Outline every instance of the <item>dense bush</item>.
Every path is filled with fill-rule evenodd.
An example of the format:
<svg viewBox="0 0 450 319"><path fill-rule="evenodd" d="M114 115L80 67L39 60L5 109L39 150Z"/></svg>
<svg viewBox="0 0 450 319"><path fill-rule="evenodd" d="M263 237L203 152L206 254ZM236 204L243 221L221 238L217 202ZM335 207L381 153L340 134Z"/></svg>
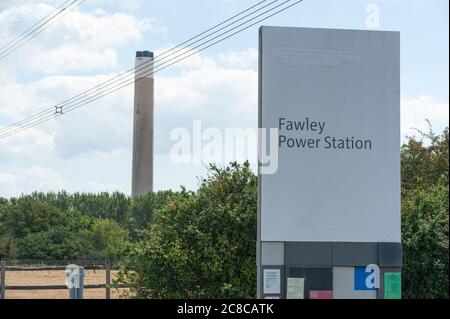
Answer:
<svg viewBox="0 0 450 319"><path fill-rule="evenodd" d="M449 282L448 278L449 264L449 179L448 171L449 159L449 150L448 127L441 135L437 135L431 130L427 133L421 133L423 139L410 138L402 148L401 156L402 178L402 240L404 249L403 286L403 298L448 298L448 292Z"/></svg>
<svg viewBox="0 0 450 319"><path fill-rule="evenodd" d="M403 285L404 298L448 298L448 292L449 284L448 280L449 264L448 256L449 252L449 234L448 187L441 185L434 185L427 189L421 189L413 190L403 202L402 225L402 231L404 250Z"/></svg>
<svg viewBox="0 0 450 319"><path fill-rule="evenodd" d="M142 240L130 249L125 259L128 266L122 271L120 281L131 285L133 294L138 297L161 298L251 298L256 296L256 265L255 261L256 227L256 202L257 179L247 165L232 164L229 168L221 169L211 166L209 175L201 184L197 192L183 191L170 197L168 204L155 212L155 219Z"/></svg>
<svg viewBox="0 0 450 319"><path fill-rule="evenodd" d="M126 248L130 241L138 241L141 231L147 228L152 219L153 210L163 206L170 192L151 193L132 199L121 193L81 194L77 193L72 195L65 192L58 193L36 193L7 200L0 198L0 259L82 260L95 259L111 259L118 260L122 251Z"/></svg>

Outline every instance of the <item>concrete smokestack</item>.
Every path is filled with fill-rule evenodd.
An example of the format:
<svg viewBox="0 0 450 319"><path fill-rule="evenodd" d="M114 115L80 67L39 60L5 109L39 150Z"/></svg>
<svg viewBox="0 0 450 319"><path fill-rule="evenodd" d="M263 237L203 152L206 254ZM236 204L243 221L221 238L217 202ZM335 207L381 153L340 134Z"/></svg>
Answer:
<svg viewBox="0 0 450 319"><path fill-rule="evenodd" d="M153 191L153 162L154 148L153 144L154 130L154 88L153 67L153 53L148 51L138 51L136 54L136 69L135 76L137 81L135 83L134 106L133 148L132 183L132 196L141 195Z"/></svg>

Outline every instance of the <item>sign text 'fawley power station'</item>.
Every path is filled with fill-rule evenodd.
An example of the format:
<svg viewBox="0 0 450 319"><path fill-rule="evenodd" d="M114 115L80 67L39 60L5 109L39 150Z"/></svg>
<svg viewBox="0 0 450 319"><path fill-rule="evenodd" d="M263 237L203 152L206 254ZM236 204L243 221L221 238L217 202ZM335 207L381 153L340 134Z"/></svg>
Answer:
<svg viewBox="0 0 450 319"><path fill-rule="evenodd" d="M279 129L278 146L282 148L321 149L340 150L371 150L373 146L372 140L368 139L360 139L353 136L345 137L328 136L326 132L327 126L325 121L316 121L306 117L301 120L295 120L283 117L278 118L278 131ZM299 133L310 133L318 135L315 138L299 135Z"/></svg>

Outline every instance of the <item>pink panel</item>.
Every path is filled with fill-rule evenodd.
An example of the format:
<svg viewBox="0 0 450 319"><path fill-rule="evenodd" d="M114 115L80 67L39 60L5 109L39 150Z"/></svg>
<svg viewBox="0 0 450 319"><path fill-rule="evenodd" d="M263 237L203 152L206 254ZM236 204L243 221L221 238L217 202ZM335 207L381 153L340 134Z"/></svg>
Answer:
<svg viewBox="0 0 450 319"><path fill-rule="evenodd" d="M310 291L309 297L311 298L309 299L333 299L333 291Z"/></svg>

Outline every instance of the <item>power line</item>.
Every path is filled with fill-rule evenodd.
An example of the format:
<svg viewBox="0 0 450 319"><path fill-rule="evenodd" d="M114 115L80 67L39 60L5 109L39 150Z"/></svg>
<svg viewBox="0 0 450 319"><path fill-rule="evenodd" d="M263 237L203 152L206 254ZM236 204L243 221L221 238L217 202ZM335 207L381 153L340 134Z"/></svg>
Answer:
<svg viewBox="0 0 450 319"><path fill-rule="evenodd" d="M15 51L33 39L47 29L52 25L57 22L63 17L71 10L81 5L81 4L87 0L67 0L52 11L48 16L44 17L13 40L11 41L0 49L0 60L8 56ZM69 5L66 3L70 1Z"/></svg>
<svg viewBox="0 0 450 319"><path fill-rule="evenodd" d="M73 109L78 108L80 104L85 105L98 99L114 92L124 87L134 83L135 81L129 82L127 83L123 82L118 85L105 91L102 91L92 96L81 101L76 103L69 108ZM39 124L45 122L58 116L64 114L60 111L59 114L55 114L46 116L48 118L43 118L37 119L31 123L28 124L23 127L17 128L12 131L4 133L0 136L2 137L6 135L10 135L17 132L22 130ZM227 31L228 32L253 20L263 14L261 14L256 17L254 17L247 21L232 29ZM184 54L181 54L176 57L171 59L173 61L175 58L182 57L177 61L169 65L172 65L184 59L182 56ZM205 42L201 45L219 37L226 33L226 31L218 36ZM271 11L280 6L279 5L263 13L264 14ZM287 0L280 5L283 5L291 0ZM186 58L196 53L195 52L184 58ZM65 113L72 110L66 110ZM158 69L154 72L159 71ZM160 69L165 69L165 67Z"/></svg>
<svg viewBox="0 0 450 319"><path fill-rule="evenodd" d="M116 88L112 91L104 92L98 96L96 95L69 107L64 113L58 114L54 114L47 118L43 118L27 125L10 132L0 134L0 139L7 137L11 135L32 127L36 126L67 113L77 109L85 105L93 102L103 97L115 92L140 80L141 79L137 79L130 83L124 83L120 87ZM168 67L190 57L191 56L205 50L214 45L224 41L229 38L239 33L244 31L257 24L296 5L302 2L304 0L299 0L269 15L264 17L257 21L238 30L233 33L226 36L198 50L193 52L188 55L181 58L155 71L155 70L145 76L151 75ZM280 5L279 5L261 14L256 17L259 17L274 10L276 8L291 1L292 0L287 0ZM239 27L249 22L253 21L255 17L239 25Z"/></svg>
<svg viewBox="0 0 450 319"><path fill-rule="evenodd" d="M6 44L0 47L0 50L4 50L3 49L22 37L29 31L31 30L41 22L48 18L53 13L62 7L62 6L72 0L65 0L64 2L55 8L47 15L36 22L31 26L24 31L16 37Z"/></svg>
<svg viewBox="0 0 450 319"><path fill-rule="evenodd" d="M153 69L157 68L187 53L183 52L175 57L158 64L158 62L167 58L185 49L188 49L188 47L184 47L177 50L166 56L162 59L154 61L151 60L143 64L138 67L134 68L135 71L139 71L144 70L144 73L146 68L145 64L149 64L153 62ZM271 11L292 0L286 0L278 5L258 15L243 23L236 26L231 29L216 36L192 48L189 48L189 51L193 51L206 44L229 32L234 30L240 26L252 20L261 16L266 13ZM251 13L241 18L235 22L224 27L219 29L210 35L208 37L217 33L253 14L280 0L275 0ZM77 102L72 101L69 103L63 104L59 104L55 107L63 107L64 109L68 107L72 104ZM135 81L135 76L140 76L143 74L131 74L132 78L124 81L133 80L133 84ZM191 45L198 43L201 39L202 40L206 38L204 37L190 44ZM111 84L117 81L113 81L106 86L105 87L113 85ZM96 96L99 92L95 93ZM117 88L117 85L113 86ZM121 83L125 83L123 81ZM101 93L106 91L102 91Z"/></svg>
<svg viewBox="0 0 450 319"><path fill-rule="evenodd" d="M194 52L186 57L188 57L195 54L200 52L196 50L199 49L204 45L209 43L214 40L219 38L224 35L250 22L255 19L260 17L265 14L272 11L277 8L292 0L286 0L278 5L236 26L231 29L216 36L188 50ZM140 79L132 79L126 80L119 84L100 92L97 92L94 96L84 100L74 103L76 105L92 98L106 92L119 86L120 88L133 84ZM178 58L186 54L186 52L178 55L158 65L152 69L157 71L152 71L152 75L153 74L166 68L161 66ZM70 104L64 106L64 112L67 112L66 106L69 110L73 107L72 103L68 103ZM142 77L145 73L145 69L143 73L136 74L136 77ZM124 86L120 85L125 84ZM178 62L182 60L178 60Z"/></svg>
<svg viewBox="0 0 450 319"><path fill-rule="evenodd" d="M34 38L34 34L44 27L61 14L65 11L72 5L79 0L68 0L61 5L56 8L46 17L42 19L29 28L23 33L17 37L7 45L3 46L0 52L0 59L7 56L27 42ZM68 5L64 6L68 1L72 1ZM59 9L62 5L63 7ZM56 11L53 15L52 13ZM6 47L6 49L3 48Z"/></svg>
<svg viewBox="0 0 450 319"><path fill-rule="evenodd" d="M5 135L7 130L16 130L18 125L22 126L32 124L39 121L43 118L53 115L55 108L63 107L76 101L84 98L89 95L88 93L92 91L91 95L96 93L95 91L108 87L125 75L125 79L130 76L134 77L134 73L128 73L131 71L140 71L146 68L147 64L155 62L156 66L159 61L164 59L162 57L168 53L197 38L232 20L237 17L257 7L268 0L264 0L260 2L226 20L203 32L178 45L177 46L162 53L156 61L149 61L137 67L131 69L118 76L92 88L76 96L66 100L60 103L55 106L43 111L17 123L12 124L7 127L0 130L1 135ZM265 8L268 5L256 9L252 12L232 23L236 23L248 16ZM211 36L224 29L226 27L223 27L209 34L208 37ZM177 51L170 54L166 57L170 56L179 51L178 49ZM268 4L279 1L275 0ZM229 24L226 26L233 25Z"/></svg>
<svg viewBox="0 0 450 319"><path fill-rule="evenodd" d="M220 26L233 19L254 8L267 1L268 0L263 0L255 5L226 20L207 30L197 35L170 49L165 51L159 55L157 57L154 61L152 60L145 62L140 65L129 70L124 72L123 74L113 78L91 89L80 94L57 105L60 106L75 99L96 88L98 88L106 84L108 84L104 86L108 86L117 81L117 79L125 75L126 77L135 75L135 71L139 71L145 69L148 64L152 63L155 65L161 61L179 52L190 48L188 47L199 42L207 38L245 18L280 0L275 0L264 6L239 19L238 20L219 29L210 34L199 39L193 42L190 42L193 40ZM184 47L183 45L187 43L190 43ZM115 82L111 80L116 79ZM126 73L130 73L127 76Z"/></svg>
<svg viewBox="0 0 450 319"><path fill-rule="evenodd" d="M85 101L80 101L80 103L70 106L63 113L67 113L87 104L97 100L105 96L113 93L125 87L135 83L142 79L142 77L148 76L152 75L169 67L175 64L209 48L214 45L219 43L239 33L244 31L253 26L295 5L303 1L304 0L300 0L262 19L243 28L200 49L196 51L190 53L186 56L183 56L177 60L169 64L154 71L148 73L144 72L137 75L139 78L134 81L128 83L124 82L118 87L116 86L113 91L109 91L114 88L110 88L108 91L100 92L102 96L95 96L91 97ZM292 0L286 0L280 5L265 12L264 14L269 12L284 4ZM253 20L255 18L251 18L253 19L239 25L239 27ZM262 16L262 14L255 17L256 18ZM211 39L212 41L218 37ZM209 41L203 44L207 44L210 40ZM236 29L236 28L233 29L228 31Z"/></svg>
<svg viewBox="0 0 450 319"><path fill-rule="evenodd" d="M186 56L182 57L176 61L158 70L152 72L146 75L153 74L172 65L181 61L210 47L231 37L277 14L303 1L304 0L300 0L280 10L261 19L256 22L241 29L207 46ZM64 111L64 114L68 113L85 105L93 102L103 97L113 93L119 90L140 80L141 79L137 79L137 80L120 86L111 91L106 92L102 92L99 96L94 96L87 99L75 105L72 105L68 110ZM33 127L62 115L63 114L54 114L48 118L44 118L30 124L25 127L19 128L17 130L0 135L0 138L3 138L13 134L17 133L30 127ZM289 2L292 0L288 0L283 3ZM273 11L273 7L272 9L268 11Z"/></svg>
<svg viewBox="0 0 450 319"><path fill-rule="evenodd" d="M155 61L150 60L136 67L130 69L81 93L71 98L65 100L52 107L35 114L30 117L0 129L0 133L4 132L12 128L16 128L41 117L50 115L54 113L55 108L64 106L67 104L83 98L88 95L88 93L92 94L96 91L107 87L118 81L122 78L124 79L130 76L134 77L136 72L145 69L148 64L152 63L156 64L162 60L174 54L175 52L172 53L167 56L167 54L181 47L186 44L192 45L191 41L214 30L214 32L210 33L207 37L211 36L224 29L225 27L215 31L215 29L251 10L256 8L268 0L263 0L256 4L223 21L208 29L196 35L172 48L165 51L160 54ZM267 6L257 9L250 14L252 14L261 10ZM248 15L239 19L233 23L235 23L248 16ZM271 4L279 0L275 0L268 4Z"/></svg>
<svg viewBox="0 0 450 319"><path fill-rule="evenodd" d="M53 107L35 114L32 116L28 118L12 124L0 129L0 134L3 130L7 130L9 128L24 124L25 123L38 117L48 113L54 109ZM41 33L50 27L50 26L59 21L71 11L65 11L65 13L56 20L55 20L50 24L48 24L45 28L40 30L39 32L34 34L31 38L29 38L27 42L33 39L39 35ZM82 5L86 0L81 0L77 5L71 8L71 10L72 10ZM24 45L26 43L25 42L20 45L20 46L15 49L17 49ZM72 0L70 0L66 0L62 5L68 2ZM57 8L61 7L61 5L56 8L52 12L56 11ZM4 56L2 57L5 57L11 53L13 52L11 50L11 52ZM44 18L40 20L40 21L44 19ZM31 26L29 29L32 28ZM37 24L36 22L35 25ZM1 56L0 59L2 58Z"/></svg>

